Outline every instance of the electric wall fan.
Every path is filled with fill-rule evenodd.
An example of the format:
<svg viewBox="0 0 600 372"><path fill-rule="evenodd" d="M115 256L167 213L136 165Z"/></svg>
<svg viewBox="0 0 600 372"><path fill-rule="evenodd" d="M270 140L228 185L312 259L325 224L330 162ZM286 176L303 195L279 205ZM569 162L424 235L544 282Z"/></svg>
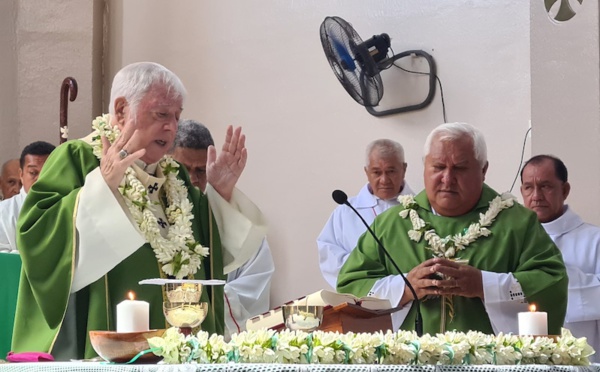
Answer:
<svg viewBox="0 0 600 372"><path fill-rule="evenodd" d="M421 109L429 105L434 98L436 77L435 64L432 56L422 50L410 50L388 57L388 52L390 48L390 37L384 33L373 37L363 42L360 37L351 25L340 17L326 17L320 27L321 42L327 59L336 76L346 90L357 102L366 107L367 111L375 116L383 116ZM399 59L412 55L424 57L429 66L429 72L419 74L429 75L429 90L426 99L418 104L378 111L374 109L382 99L384 91L380 72L390 67Z"/></svg>

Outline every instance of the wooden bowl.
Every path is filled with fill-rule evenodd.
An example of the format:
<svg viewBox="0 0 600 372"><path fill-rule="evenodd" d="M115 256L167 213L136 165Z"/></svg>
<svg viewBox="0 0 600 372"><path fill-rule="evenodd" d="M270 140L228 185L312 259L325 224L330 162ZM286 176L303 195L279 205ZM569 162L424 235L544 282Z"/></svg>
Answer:
<svg viewBox="0 0 600 372"><path fill-rule="evenodd" d="M98 355L107 361L117 363L127 363L139 353L150 348L147 340L149 338L162 336L166 329L160 329L138 332L125 332L103 331L90 331L89 333L91 344ZM156 363L163 358L158 356L150 352L139 357L134 363L142 363L151 364Z"/></svg>

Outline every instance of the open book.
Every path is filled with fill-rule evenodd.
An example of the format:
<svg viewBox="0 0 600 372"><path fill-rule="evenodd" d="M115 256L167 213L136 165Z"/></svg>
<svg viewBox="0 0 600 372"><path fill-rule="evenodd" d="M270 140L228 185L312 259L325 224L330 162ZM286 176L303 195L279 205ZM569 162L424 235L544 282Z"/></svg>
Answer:
<svg viewBox="0 0 600 372"><path fill-rule="evenodd" d="M390 300L373 297L365 297L359 298L351 294L339 293L327 290L321 290L316 292L292 301L287 302L283 305L299 305L333 307L346 303L359 305L366 309L373 310L386 310L391 308ZM246 321L246 330L256 330L264 328L269 328L278 329L284 326L283 312L280 305L272 310L263 314L251 318Z"/></svg>

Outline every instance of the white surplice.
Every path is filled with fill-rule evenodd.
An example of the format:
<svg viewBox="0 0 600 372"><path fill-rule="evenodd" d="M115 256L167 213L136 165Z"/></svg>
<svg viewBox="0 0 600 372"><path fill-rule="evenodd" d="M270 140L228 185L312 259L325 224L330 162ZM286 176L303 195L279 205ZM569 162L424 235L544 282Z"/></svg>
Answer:
<svg viewBox="0 0 600 372"><path fill-rule="evenodd" d="M335 291L338 275L341 268L351 252L356 246L358 239L367 229L356 214L347 205L339 205L333 212L317 239L320 269L324 278ZM348 199L349 203L356 209L369 225L374 221L375 217L391 207L399 204L396 198L389 200L380 199L371 193L367 183L357 195ZM405 182L400 195L415 194Z"/></svg>
<svg viewBox="0 0 600 372"><path fill-rule="evenodd" d="M564 327L570 329L574 337L586 337L588 343L600 354L600 227L586 223L566 205L563 215L553 221L541 224L561 251L565 262L569 279L567 312ZM600 356L596 354L589 359L596 362L600 361Z"/></svg>
<svg viewBox="0 0 600 372"><path fill-rule="evenodd" d="M274 263L269 246L266 239L263 239L261 245L256 253L252 258L239 268L228 274L227 281L224 288L225 302L225 333L227 339L231 334L241 332L246 330L246 321L250 318L268 311L270 308L270 294L271 280L274 269Z"/></svg>
<svg viewBox="0 0 600 372"><path fill-rule="evenodd" d="M60 361L63 355L73 355L74 350L75 330L74 302L77 291L92 283L110 270L147 242L132 217L120 193L114 193L107 185L98 167L87 175L85 183L78 195L75 220L77 231L77 244L74 274L68 308L60 332L53 350ZM239 268L257 253L267 232L266 221L260 210L238 189L234 189L230 202L226 200L208 183L206 192L220 235L223 252L224 271L226 274ZM134 168L142 181L150 176L144 172L154 173L155 165L139 167L144 170ZM161 183L165 180L155 179Z"/></svg>
<svg viewBox="0 0 600 372"><path fill-rule="evenodd" d="M123 207L122 197L113 193L104 180L98 167L87 175L85 183L80 192L77 208L76 222L78 237L78 245L76 265L71 291L73 293L97 280L140 247L146 242L137 225L131 218L128 210ZM219 231L223 250L224 267L230 269L224 273L230 272L240 267L256 254L266 233L266 222L260 210L240 191L235 189L229 202L224 200L212 186L208 183L206 191Z"/></svg>
<svg viewBox="0 0 600 372"><path fill-rule="evenodd" d="M24 201L27 194L22 186L20 193L0 202L0 252L11 252L16 253L18 249L16 242L16 226L18 217Z"/></svg>

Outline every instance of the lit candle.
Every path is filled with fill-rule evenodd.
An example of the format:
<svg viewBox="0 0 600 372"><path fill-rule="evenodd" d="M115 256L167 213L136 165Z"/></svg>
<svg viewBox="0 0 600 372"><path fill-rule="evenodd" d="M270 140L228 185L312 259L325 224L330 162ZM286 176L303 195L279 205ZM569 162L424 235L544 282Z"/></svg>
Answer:
<svg viewBox="0 0 600 372"><path fill-rule="evenodd" d="M134 293L131 290L128 294L129 299L123 301L117 305L117 332L130 332L149 331L149 303L144 301L136 301Z"/></svg>
<svg viewBox="0 0 600 372"><path fill-rule="evenodd" d="M540 312L536 311L536 307L533 303L529 308L529 312L519 312L518 317L519 335L530 335L535 336L544 335L548 335L547 318L547 312Z"/></svg>

